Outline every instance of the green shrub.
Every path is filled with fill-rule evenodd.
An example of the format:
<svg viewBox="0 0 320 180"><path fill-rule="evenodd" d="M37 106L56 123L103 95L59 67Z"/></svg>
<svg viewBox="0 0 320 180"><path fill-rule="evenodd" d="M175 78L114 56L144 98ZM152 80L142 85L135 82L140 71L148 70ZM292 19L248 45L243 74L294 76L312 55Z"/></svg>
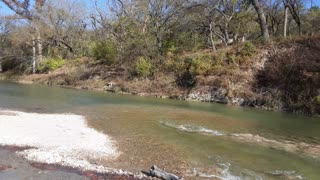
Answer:
<svg viewBox="0 0 320 180"><path fill-rule="evenodd" d="M227 53L226 51L222 49L223 50L218 50L215 55L213 59L214 59L214 65L217 66L221 66L223 63L227 58Z"/></svg>
<svg viewBox="0 0 320 180"><path fill-rule="evenodd" d="M66 61L63 59L59 57L57 58L49 58L45 59L40 63L38 67L38 71L42 72L42 73L50 71L53 71L59 68L60 68L66 64Z"/></svg>
<svg viewBox="0 0 320 180"><path fill-rule="evenodd" d="M212 65L211 64L211 60L207 58L204 55L203 57L199 56L201 57L197 57L193 59L192 59L190 71L194 74L197 75L206 75L210 70Z"/></svg>
<svg viewBox="0 0 320 180"><path fill-rule="evenodd" d="M177 49L177 48L174 42L170 42L167 44L166 51L168 56L172 56L176 53Z"/></svg>
<svg viewBox="0 0 320 180"><path fill-rule="evenodd" d="M180 60L177 60L172 63L172 67L169 69L171 70L177 74L180 75L185 72L185 71L189 65L190 64L185 64L187 63L183 60L179 59Z"/></svg>
<svg viewBox="0 0 320 180"><path fill-rule="evenodd" d="M107 65L111 65L115 63L117 58L117 50L115 46L111 41L106 41L108 42L96 42L92 44L90 48L91 48L91 54L96 60L100 60L107 64Z"/></svg>
<svg viewBox="0 0 320 180"><path fill-rule="evenodd" d="M212 65L212 56L209 54L200 54L195 55L182 57L169 58L165 60L162 68L167 72L173 72L177 75L181 75L187 71L195 75L207 75L211 69Z"/></svg>
<svg viewBox="0 0 320 180"><path fill-rule="evenodd" d="M135 76L136 75L140 77L146 77L150 75L151 74L152 66L151 61L144 57L139 57L135 64L134 69Z"/></svg>
<svg viewBox="0 0 320 180"><path fill-rule="evenodd" d="M240 51L240 55L244 56L249 57L253 56L256 51L256 50L255 46L250 42L249 41L245 42L241 50Z"/></svg>
<svg viewBox="0 0 320 180"><path fill-rule="evenodd" d="M238 58L235 54L231 54L227 57L230 57L228 58L230 63L232 64L236 64L238 62Z"/></svg>

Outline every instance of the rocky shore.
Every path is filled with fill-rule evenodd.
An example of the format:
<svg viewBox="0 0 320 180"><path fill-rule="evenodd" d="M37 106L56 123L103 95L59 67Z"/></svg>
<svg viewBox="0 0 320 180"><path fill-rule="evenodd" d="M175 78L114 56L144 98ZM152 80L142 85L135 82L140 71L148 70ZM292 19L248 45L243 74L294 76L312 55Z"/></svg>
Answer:
<svg viewBox="0 0 320 180"><path fill-rule="evenodd" d="M102 159L115 159L119 154L114 141L108 136L88 127L83 117L81 116L69 114L47 114L29 113L17 111L5 110L0 110L0 157L2 152L5 153L14 152L15 155L9 154L14 158L23 158L24 169L30 169L39 168L45 170L52 170L64 172L62 175L68 175L70 173L74 173L84 177L88 177L91 179L107 178L120 179L142 179L145 177L141 174L133 174L120 169L115 169L107 167L98 162ZM10 170L11 168L20 165L4 160L2 166L0 162L0 169L3 171ZM13 174L12 176L18 176L19 174ZM71 179L74 176L70 175Z"/></svg>
<svg viewBox="0 0 320 180"><path fill-rule="evenodd" d="M128 180L133 180L148 179L146 178L139 178L132 175L126 175L114 173L100 173L93 171L85 171L80 169L63 166L56 164L48 164L29 161L16 154L22 150L22 148L15 146L0 146L0 179L59 179L82 180L92 180L105 179Z"/></svg>

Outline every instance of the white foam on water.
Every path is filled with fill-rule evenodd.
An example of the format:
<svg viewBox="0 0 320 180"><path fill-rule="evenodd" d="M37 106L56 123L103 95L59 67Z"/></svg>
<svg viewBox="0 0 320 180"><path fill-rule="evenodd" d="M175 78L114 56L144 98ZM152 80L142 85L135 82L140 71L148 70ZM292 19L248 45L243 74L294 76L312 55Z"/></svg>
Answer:
<svg viewBox="0 0 320 180"><path fill-rule="evenodd" d="M257 134L239 133L233 133L223 132L216 130L208 129L204 127L201 126L184 124L179 125L171 122L167 122L161 121L161 124L167 127L173 128L179 131L187 132L192 133L197 133L202 135L219 136L224 136L237 141L245 143L253 143L257 144L261 146L274 148L275 149L282 150L293 153L298 153L302 154L307 155L319 161L320 157L320 144L309 144L302 142L295 142L286 140L278 141L280 140L268 139L266 138Z"/></svg>
<svg viewBox="0 0 320 180"><path fill-rule="evenodd" d="M296 171L282 170L277 170L269 172L266 173L274 176L282 176L294 178L298 180L302 180L304 179L302 175L297 174Z"/></svg>
<svg viewBox="0 0 320 180"><path fill-rule="evenodd" d="M186 124L182 125L178 125L173 123L161 121L161 124L168 127L177 129L178 130L191 133L195 133L206 134L214 136L220 136L225 135L225 134L219 131L205 128L205 127L193 125Z"/></svg>
<svg viewBox="0 0 320 180"><path fill-rule="evenodd" d="M221 173L221 179L226 180L244 180L239 176L235 176L237 175L232 174L230 170L231 164L227 162L228 163L219 163L219 164L223 169Z"/></svg>
<svg viewBox="0 0 320 180"><path fill-rule="evenodd" d="M104 134L99 132L95 129L89 128L84 117L82 116L70 114L48 114L28 113L16 111L4 110L0 110L0 145L5 146L31 147L33 148L18 152L18 154L31 161L50 164L59 164L64 166L68 166L85 170L90 170L103 173L110 172L125 173L122 171L109 168L90 162L95 162L101 159L107 159L116 158L120 154L115 147L115 143L111 138Z"/></svg>
<svg viewBox="0 0 320 180"><path fill-rule="evenodd" d="M198 177L197 176L202 178L213 179L213 178L217 179L226 180L253 180L251 179L259 180L263 180L263 178L259 177L257 177L253 176L248 178L236 175L231 172L230 167L231 169L231 164L227 162L225 163L218 163L219 167L222 169L219 173L219 175L212 174L208 174L201 172L195 168L193 170L193 176L196 177Z"/></svg>

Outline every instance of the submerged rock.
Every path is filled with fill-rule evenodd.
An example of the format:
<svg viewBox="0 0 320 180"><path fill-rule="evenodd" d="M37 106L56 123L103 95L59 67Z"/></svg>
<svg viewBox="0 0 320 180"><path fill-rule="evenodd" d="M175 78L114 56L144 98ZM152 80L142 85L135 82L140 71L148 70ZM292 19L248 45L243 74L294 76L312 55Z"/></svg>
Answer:
<svg viewBox="0 0 320 180"><path fill-rule="evenodd" d="M162 169L161 169L154 165L155 166L152 166L150 170L148 171L150 172L147 172L143 171L144 174L148 176L159 178L165 180L178 180L180 179L177 175L170 173L167 172Z"/></svg>
<svg viewBox="0 0 320 180"><path fill-rule="evenodd" d="M108 84L107 82L107 86L106 84L103 89L105 90L103 91L106 91L116 93L123 91L122 90L117 84L113 82L109 82Z"/></svg>

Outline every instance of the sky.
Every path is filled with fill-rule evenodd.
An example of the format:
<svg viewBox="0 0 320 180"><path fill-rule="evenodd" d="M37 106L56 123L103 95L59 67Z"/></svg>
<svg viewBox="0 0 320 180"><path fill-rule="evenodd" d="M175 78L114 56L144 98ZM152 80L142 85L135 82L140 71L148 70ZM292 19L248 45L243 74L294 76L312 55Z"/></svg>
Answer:
<svg viewBox="0 0 320 180"><path fill-rule="evenodd" d="M0 0L0 15L7 15L15 13L9 8ZM71 0L69 1L79 2L81 3L89 9L89 10L94 8L94 0ZM99 1L99 5L102 6L103 2L103 1L107 1L105 0L97 0ZM33 2L36 0L31 0L31 2ZM66 0L64 1L68 1L70 0Z"/></svg>
<svg viewBox="0 0 320 180"><path fill-rule="evenodd" d="M0 15L1 15L5 14L3 15L13 14L12 10L9 9L6 5L1 2L1 0L0 1ZM82 2L90 12L91 9L93 9L94 5L93 1L95 0L74 0L72 1L78 2ZM306 0L306 4L305 4L308 9L311 5L311 1L313 1L313 5L318 6L320 6L320 0ZM99 6L104 6L104 4L103 2L107 0L98 0L99 2ZM35 0L31 0L32 2Z"/></svg>

